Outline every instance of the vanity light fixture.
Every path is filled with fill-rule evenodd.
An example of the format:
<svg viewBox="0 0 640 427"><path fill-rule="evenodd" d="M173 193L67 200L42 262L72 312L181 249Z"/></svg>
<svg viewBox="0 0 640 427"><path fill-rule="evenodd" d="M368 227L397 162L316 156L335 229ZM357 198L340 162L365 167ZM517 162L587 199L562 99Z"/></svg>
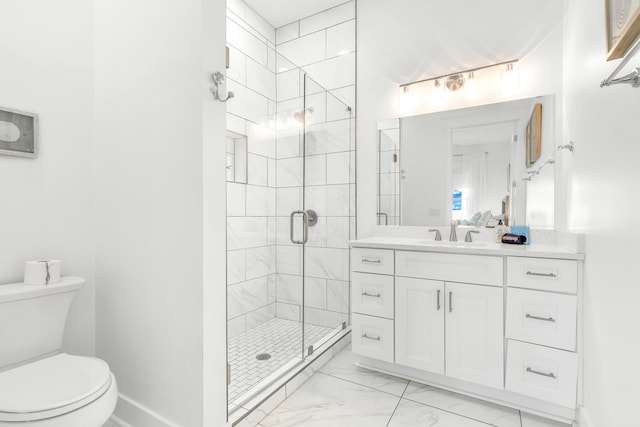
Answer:
<svg viewBox="0 0 640 427"><path fill-rule="evenodd" d="M511 60L498 63L455 72L448 74L406 83L400 85L403 94L407 93L410 87L414 85L424 92L431 92L431 96L434 96L436 101L444 101L445 92L444 87L449 92L459 92L462 88L471 95L475 95L479 93L478 76L495 68L493 75L499 79L502 74L502 87L503 91L510 91L516 88L518 82L517 69L516 65L519 60ZM434 82L431 90L418 84L432 81Z"/></svg>

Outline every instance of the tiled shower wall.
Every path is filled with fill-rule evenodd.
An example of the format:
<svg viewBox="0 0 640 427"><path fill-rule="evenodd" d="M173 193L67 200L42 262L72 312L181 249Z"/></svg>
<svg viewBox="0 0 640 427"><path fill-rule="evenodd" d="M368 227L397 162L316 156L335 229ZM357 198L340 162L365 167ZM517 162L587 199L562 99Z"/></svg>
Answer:
<svg viewBox="0 0 640 427"><path fill-rule="evenodd" d="M308 117L306 155L306 206L318 212L320 222L311 229L306 251L306 305L305 320L310 323L333 327L348 319L349 270L347 240L355 234L355 135L355 2L349 2L275 30L241 0L229 0L227 4L227 39L230 50L230 67L227 71L228 88L237 96L227 103L227 129L248 137L248 183L228 183L228 291L229 335L233 336L274 317L301 320L302 283L301 248L293 245L289 239L289 214L302 207L303 127L294 120L294 114L302 112L304 86L300 67L327 90L308 80L306 106L313 110ZM285 54L289 61L275 52Z"/></svg>
<svg viewBox="0 0 640 427"><path fill-rule="evenodd" d="M347 242L355 234L355 2L351 1L326 11L276 29L276 50L292 62L278 61L277 77L278 113L281 123L287 116L286 111L294 111L302 106L304 78L295 64L311 78L306 81L306 154L302 150L302 135L294 125L279 129L277 141L277 170L278 174L277 203L277 268L276 317L300 321L302 296L301 248L292 244L289 238L289 213L302 207L302 156L305 155L305 208L314 210L318 215L318 223L309 229L309 239L305 251L305 322L322 326L335 327L349 318L349 254Z"/></svg>
<svg viewBox="0 0 640 427"><path fill-rule="evenodd" d="M275 115L276 103L275 46L275 29L240 0L227 0L227 42L230 52L230 66L227 72L227 89L235 92L235 97L227 102L227 130L247 136L247 183L227 182L227 246L228 330L230 338L275 317L276 249L276 132L267 125Z"/></svg>

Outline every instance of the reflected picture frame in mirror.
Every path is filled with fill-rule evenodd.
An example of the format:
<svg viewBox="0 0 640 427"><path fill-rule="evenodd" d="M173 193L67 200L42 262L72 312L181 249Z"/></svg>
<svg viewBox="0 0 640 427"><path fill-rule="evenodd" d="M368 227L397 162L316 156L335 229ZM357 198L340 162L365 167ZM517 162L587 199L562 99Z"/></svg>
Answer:
<svg viewBox="0 0 640 427"><path fill-rule="evenodd" d="M538 103L534 107L532 113L526 128L526 151L527 155L526 160L526 166L530 167L541 157L542 143L541 139L542 135L542 104Z"/></svg>

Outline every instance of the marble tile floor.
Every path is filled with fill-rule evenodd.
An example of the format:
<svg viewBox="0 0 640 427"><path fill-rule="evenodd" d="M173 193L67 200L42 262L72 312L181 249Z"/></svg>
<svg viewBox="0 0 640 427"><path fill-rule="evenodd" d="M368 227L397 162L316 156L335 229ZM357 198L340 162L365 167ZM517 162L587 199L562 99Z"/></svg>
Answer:
<svg viewBox="0 0 640 427"><path fill-rule="evenodd" d="M306 382L256 425L260 427L285 427L290 426L303 427L328 427L337 426L360 427L416 427L423 426L446 427L567 427L571 426L536 417L516 410L399 378L382 374L355 366L353 355L348 347L317 372Z"/></svg>
<svg viewBox="0 0 640 427"><path fill-rule="evenodd" d="M302 355L302 345L301 338L302 330L300 322L282 319L274 318L244 333L230 339L228 346L228 359L231 366L231 383L228 388L228 403L233 403L247 391L276 370L291 360ZM305 342L309 344L315 343L330 333L334 329L308 324L305 327ZM256 356L263 353L268 353L271 357L267 360L258 360Z"/></svg>

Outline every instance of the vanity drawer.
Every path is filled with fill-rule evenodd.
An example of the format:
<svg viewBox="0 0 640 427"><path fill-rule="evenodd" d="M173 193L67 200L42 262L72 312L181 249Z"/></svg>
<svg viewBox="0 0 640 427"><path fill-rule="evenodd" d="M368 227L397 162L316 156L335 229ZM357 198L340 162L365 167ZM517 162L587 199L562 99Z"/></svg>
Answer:
<svg viewBox="0 0 640 427"><path fill-rule="evenodd" d="M353 248L351 254L351 261L352 271L392 275L394 274L394 251L385 249Z"/></svg>
<svg viewBox="0 0 640 427"><path fill-rule="evenodd" d="M351 287L352 293L352 311L355 313L365 314L393 319L394 315L394 277L392 276L362 273L353 272L352 277L352 283Z"/></svg>
<svg viewBox="0 0 640 427"><path fill-rule="evenodd" d="M403 251L396 251L396 275L400 276L420 278L453 282L460 282L498 286L503 286L503 258L501 257L421 252Z"/></svg>
<svg viewBox="0 0 640 427"><path fill-rule="evenodd" d="M508 286L560 292L573 293L577 293L577 261L539 258L513 257L507 257L507 284Z"/></svg>
<svg viewBox="0 0 640 427"><path fill-rule="evenodd" d="M575 408L576 402L577 370L578 358L576 353L530 344L508 339L506 379L506 389L524 395L570 408Z"/></svg>
<svg viewBox="0 0 640 427"><path fill-rule="evenodd" d="M555 347L575 352L576 342L577 312L577 296L512 288L507 289L507 304L506 337L548 346Z"/></svg>
<svg viewBox="0 0 640 427"><path fill-rule="evenodd" d="M392 363L394 362L394 324L393 320L354 313L352 316L352 351L356 354L385 361Z"/></svg>

